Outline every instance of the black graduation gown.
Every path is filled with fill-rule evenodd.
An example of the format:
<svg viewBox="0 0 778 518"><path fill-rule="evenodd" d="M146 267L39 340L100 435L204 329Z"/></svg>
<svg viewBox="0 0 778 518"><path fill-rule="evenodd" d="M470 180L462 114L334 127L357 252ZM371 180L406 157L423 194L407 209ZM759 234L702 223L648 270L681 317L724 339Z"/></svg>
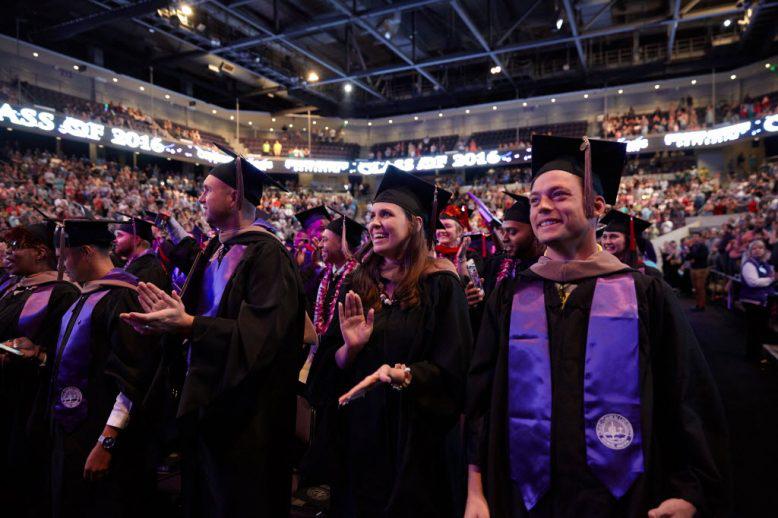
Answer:
<svg viewBox="0 0 778 518"><path fill-rule="evenodd" d="M5 510L12 515L26 513L44 512L45 500L40 498L40 488L46 485L47 450L45 446L47 434L39 415L34 414L36 398L45 398L49 372L36 361L10 357L8 363L0 368L0 442L3 446L0 455L0 478L3 490ZM37 288L54 284L43 318L39 326L27 338L44 349L49 357L54 353L61 318L79 294L78 288L72 283L52 281L32 287L13 290L0 299L0 342L22 337L18 324L25 303Z"/></svg>
<svg viewBox="0 0 778 518"><path fill-rule="evenodd" d="M53 447L51 463L52 501L55 517L135 517L147 514L155 489L155 465L148 435L149 422L155 418L144 413L143 405L149 384L160 360L158 340L153 337L139 335L118 317L123 312L142 312L135 290L123 287L114 287L96 304L91 316L90 339L91 362L89 366L89 378L85 397L88 402L88 415L71 433L52 419ZM91 482L84 480L83 473L87 458L103 431L119 392L124 393L133 403L128 424L119 434L116 450L112 453L110 472L101 481ZM52 380L56 377L60 358L58 354L48 358L52 362ZM50 394L48 404L50 409L56 395Z"/></svg>
<svg viewBox="0 0 778 518"><path fill-rule="evenodd" d="M170 276L155 253L147 253L138 257L125 266L124 270L135 276L142 282L151 283L169 293L171 286Z"/></svg>
<svg viewBox="0 0 778 518"><path fill-rule="evenodd" d="M446 455L445 436L456 424L463 408L464 384L472 343L466 298L458 277L448 271L432 273L421 281L422 299L418 306L404 310L397 305L384 306L375 316L374 330L368 342L349 368L341 372L350 387L384 364L404 363L411 369L412 383L400 392L385 385L378 387L341 409L340 459L342 463L339 480L333 490L334 517L448 517L454 515Z"/></svg>
<svg viewBox="0 0 778 518"><path fill-rule="evenodd" d="M717 390L692 330L670 288L660 280L634 272L639 314L640 370L645 471L622 498L617 502L587 467L583 417L583 374L588 321L596 278L582 280L569 297L563 310L554 282L544 281L550 345L552 388L551 488L530 513L526 511L520 493L511 480L509 472L507 432L507 349L512 299L516 283L522 278L540 278L528 269L516 281L500 286L489 300L469 373L467 398L469 461L481 467L485 491L493 517L645 517L648 510L669 498L682 498L693 503L703 516L726 514L728 498L728 470L726 425Z"/></svg>
<svg viewBox="0 0 778 518"><path fill-rule="evenodd" d="M287 516L290 505L291 473L291 446L294 433L296 405L296 388L304 329L304 296L298 272L282 244L268 232L250 231L235 236L228 244L246 244L246 249L224 291L215 317L196 316L189 341L190 364L184 383L179 410L183 443L182 471L185 512L188 516L228 517L243 516ZM195 266L185 301L190 314L196 314L203 271L220 244L213 238Z"/></svg>

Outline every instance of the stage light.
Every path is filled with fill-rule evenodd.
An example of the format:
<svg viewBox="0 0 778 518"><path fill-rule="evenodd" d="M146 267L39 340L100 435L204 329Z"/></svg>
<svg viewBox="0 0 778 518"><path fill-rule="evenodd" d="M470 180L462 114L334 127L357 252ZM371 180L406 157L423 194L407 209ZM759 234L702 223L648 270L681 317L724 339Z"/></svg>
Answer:
<svg viewBox="0 0 778 518"><path fill-rule="evenodd" d="M114 77L113 76L112 80L114 83L118 82L118 78Z"/></svg>
<svg viewBox="0 0 778 518"><path fill-rule="evenodd" d="M191 16L193 14L193 10L192 7L184 3L185 4L181 4L180 9L181 13L187 16Z"/></svg>
<svg viewBox="0 0 778 518"><path fill-rule="evenodd" d="M232 114L230 117L230 120L234 120L234 116Z"/></svg>
<svg viewBox="0 0 778 518"><path fill-rule="evenodd" d="M139 86L139 90L141 91L145 91L145 87L143 86Z"/></svg>
<svg viewBox="0 0 778 518"><path fill-rule="evenodd" d="M217 110L213 109L212 110L212 114L216 114L217 112Z"/></svg>
<svg viewBox="0 0 778 518"><path fill-rule="evenodd" d="M414 121L418 121L419 117L418 119L418 116L414 116Z"/></svg>
<svg viewBox="0 0 778 518"><path fill-rule="evenodd" d="M346 93L351 93L353 89L353 85L352 87L351 83L346 83L343 88Z"/></svg>
<svg viewBox="0 0 778 518"><path fill-rule="evenodd" d="M588 99L589 98L589 94L587 93L588 94L584 94L584 99Z"/></svg>
<svg viewBox="0 0 778 518"><path fill-rule="evenodd" d="M274 128L270 127L272 128L269 128L269 130L270 132L274 132Z"/></svg>
<svg viewBox="0 0 778 518"><path fill-rule="evenodd" d="M252 126L253 124L253 122L252 121L248 121L248 125Z"/></svg>
<svg viewBox="0 0 778 518"><path fill-rule="evenodd" d="M731 80L735 80L737 77L737 75L736 74L732 74L730 77Z"/></svg>
<svg viewBox="0 0 778 518"><path fill-rule="evenodd" d="M623 89L619 89L618 92L618 94L623 94Z"/></svg>
<svg viewBox="0 0 778 518"><path fill-rule="evenodd" d="M523 107L527 107L528 105L528 103L527 102L523 102L522 105Z"/></svg>
<svg viewBox="0 0 778 518"><path fill-rule="evenodd" d="M372 122L369 121L367 124L368 126L372 126Z"/></svg>
<svg viewBox="0 0 778 518"><path fill-rule="evenodd" d="M438 115L439 118L442 118L443 117L443 113L441 112L439 112Z"/></svg>
<svg viewBox="0 0 778 518"><path fill-rule="evenodd" d="M347 120L344 121L344 126L348 125L349 123L349 121Z"/></svg>
<svg viewBox="0 0 778 518"><path fill-rule="evenodd" d="M165 99L170 99L170 95L169 94L165 94Z"/></svg>
<svg viewBox="0 0 778 518"><path fill-rule="evenodd" d="M393 120L391 119L389 119L388 122L388 124L393 124Z"/></svg>
<svg viewBox="0 0 778 518"><path fill-rule="evenodd" d="M293 128L294 127L293 124L289 124L289 128Z"/></svg>
<svg viewBox="0 0 778 518"><path fill-rule="evenodd" d="M551 103L555 103L556 101L555 97L554 99L553 97L551 100Z"/></svg>
<svg viewBox="0 0 778 518"><path fill-rule="evenodd" d="M771 66L771 64L770 63L766 63L765 66L765 68L769 69Z"/></svg>
<svg viewBox="0 0 778 518"><path fill-rule="evenodd" d="M33 57L37 57L36 58L40 55L36 52L33 52Z"/></svg>
<svg viewBox="0 0 778 518"><path fill-rule="evenodd" d="M307 77L307 81L310 83L314 83L319 81L319 77L317 73L313 71L310 71Z"/></svg>
<svg viewBox="0 0 778 518"><path fill-rule="evenodd" d="M276 118L274 117L272 118L271 119L272 122L276 122Z"/></svg>
<svg viewBox="0 0 778 518"><path fill-rule="evenodd" d="M497 110L497 106L495 105L493 105L492 108L493 111Z"/></svg>
<svg viewBox="0 0 778 518"><path fill-rule="evenodd" d="M316 125L317 123L316 119L315 121L314 119L312 122L312 125Z"/></svg>
<svg viewBox="0 0 778 518"><path fill-rule="evenodd" d="M694 85L698 84L697 83L697 81L698 80L695 79L691 80L691 84Z"/></svg>
<svg viewBox="0 0 778 518"><path fill-rule="evenodd" d="M466 109L465 112L466 114L470 114L470 109Z"/></svg>
<svg viewBox="0 0 778 518"><path fill-rule="evenodd" d="M556 20L555 27L556 25L556 30L561 30L562 27L564 23L564 19L561 17L560 17Z"/></svg>
<svg viewBox="0 0 778 518"><path fill-rule="evenodd" d="M502 72L502 68L499 66L493 66L495 67L491 67L490 71L492 75L500 74Z"/></svg>
<svg viewBox="0 0 778 518"><path fill-rule="evenodd" d="M731 19L726 19L725 21L724 19L723 25L725 28L730 26L732 23Z"/></svg>
<svg viewBox="0 0 778 518"><path fill-rule="evenodd" d="M73 69L77 71L79 71L80 67L79 65L73 65Z"/></svg>
<svg viewBox="0 0 778 518"><path fill-rule="evenodd" d="M655 90L657 90L661 87L660 86L659 84L655 84L654 87Z"/></svg>

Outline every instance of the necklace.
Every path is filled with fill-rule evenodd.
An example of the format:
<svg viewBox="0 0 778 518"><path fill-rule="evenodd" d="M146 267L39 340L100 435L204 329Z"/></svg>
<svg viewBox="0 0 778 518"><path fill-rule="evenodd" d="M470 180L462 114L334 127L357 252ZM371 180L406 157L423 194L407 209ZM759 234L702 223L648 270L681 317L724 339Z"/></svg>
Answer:
<svg viewBox="0 0 778 518"><path fill-rule="evenodd" d="M384 283L381 281L379 281L378 286L379 296L380 300L383 305L390 306L394 303L394 299L387 294Z"/></svg>
<svg viewBox="0 0 778 518"><path fill-rule="evenodd" d="M496 281L496 285L499 286L501 282L507 278L513 278L515 275L516 260L509 258L504 258L501 262L498 273Z"/></svg>
<svg viewBox="0 0 778 518"><path fill-rule="evenodd" d="M336 273L334 267L328 268L320 285L317 294L316 304L314 310L314 326L316 331L319 335L323 335L329 327L334 317L335 309L343 283L346 278L356 267L358 263L355 261L350 261L346 263L335 287L335 291L329 304L326 321L324 319L324 306L332 276Z"/></svg>

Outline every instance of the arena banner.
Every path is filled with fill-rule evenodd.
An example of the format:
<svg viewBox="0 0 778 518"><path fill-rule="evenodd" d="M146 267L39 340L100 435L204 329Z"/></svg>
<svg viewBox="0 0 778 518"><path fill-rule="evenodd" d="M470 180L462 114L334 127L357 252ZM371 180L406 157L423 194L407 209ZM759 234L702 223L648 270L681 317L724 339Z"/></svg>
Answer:
<svg viewBox="0 0 778 518"><path fill-rule="evenodd" d="M17 129L97 144L140 153L197 163L217 164L230 161L230 157L211 147L137 132L127 128L114 127L33 107L16 107L4 102L0 107L0 125L10 129ZM274 157L251 155L247 157L259 170L272 173L348 174L382 175L390 164L406 172L424 172L461 169L475 167L495 167L526 164L531 160L531 148L514 150L488 150L473 152L449 152L430 156L393 158L385 160L350 160ZM734 141L778 132L778 114L749 121L743 121L708 129L619 139L627 144L628 153L650 152L671 149L691 149L723 145Z"/></svg>

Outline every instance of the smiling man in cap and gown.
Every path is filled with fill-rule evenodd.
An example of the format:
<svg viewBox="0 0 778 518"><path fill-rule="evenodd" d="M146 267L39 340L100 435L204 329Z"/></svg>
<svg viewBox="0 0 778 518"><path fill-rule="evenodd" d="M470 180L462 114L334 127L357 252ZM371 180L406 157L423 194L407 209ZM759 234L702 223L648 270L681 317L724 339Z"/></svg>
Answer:
<svg viewBox="0 0 778 518"><path fill-rule="evenodd" d="M535 265L520 273L517 283L499 285L487 305L469 375L467 401L470 473L466 517L662 517L685 518L725 514L728 502L727 432L718 393L692 330L672 290L660 280L642 274L597 247L595 236L596 220L615 199L626 155L625 144L585 139L535 136L532 143L533 165L530 218L535 235L548 249Z"/></svg>

